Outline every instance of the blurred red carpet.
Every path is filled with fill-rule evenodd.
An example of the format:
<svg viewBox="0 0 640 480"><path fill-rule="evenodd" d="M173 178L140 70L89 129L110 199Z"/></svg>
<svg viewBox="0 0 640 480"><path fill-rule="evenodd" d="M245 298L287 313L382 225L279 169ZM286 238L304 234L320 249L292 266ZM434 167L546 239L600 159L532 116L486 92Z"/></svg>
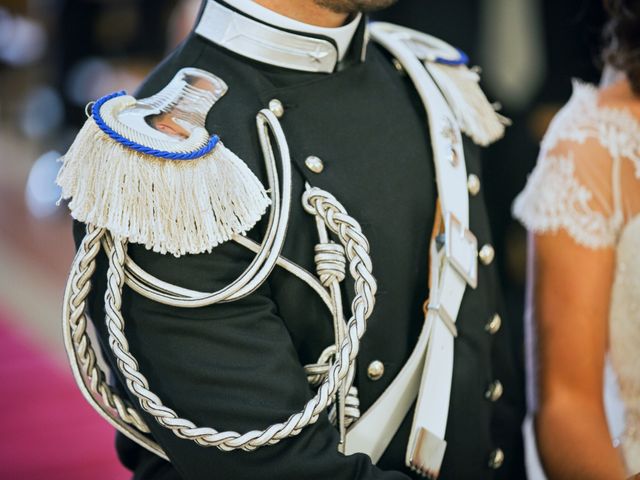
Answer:
<svg viewBox="0 0 640 480"><path fill-rule="evenodd" d="M121 480L132 477L130 473L119 464L114 451L114 431L84 400L73 380L70 371L65 371L29 341L25 334L13 326L19 325L18 320L0 309L0 424L2 431L0 435L0 480Z"/></svg>

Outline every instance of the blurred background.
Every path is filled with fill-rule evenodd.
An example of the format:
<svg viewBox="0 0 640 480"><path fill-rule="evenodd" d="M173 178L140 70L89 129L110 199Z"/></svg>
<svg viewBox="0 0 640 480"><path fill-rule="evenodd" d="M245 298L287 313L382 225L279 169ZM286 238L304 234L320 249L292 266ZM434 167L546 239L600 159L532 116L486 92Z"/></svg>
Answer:
<svg viewBox="0 0 640 480"><path fill-rule="evenodd" d="M112 430L83 401L71 378L61 338L60 304L67 273L73 256L71 223L64 208L55 206L60 193L53 182L58 168L57 158L65 151L85 118L85 104L107 93L122 89L132 92L149 71L188 34L201 0L0 0L0 426L0 479L122 479L130 477L114 457ZM601 0L400 0L396 6L376 16L442 37L467 52L474 64L482 65L484 86L492 100L500 101L503 113L514 121L504 140L485 152L483 190L489 204L494 240L516 349L523 360L523 315L526 240L523 229L511 219L510 206L534 165L540 139L554 113L570 97L572 77L595 83L599 80L600 31L605 19ZM535 461L531 461L531 479L543 479Z"/></svg>

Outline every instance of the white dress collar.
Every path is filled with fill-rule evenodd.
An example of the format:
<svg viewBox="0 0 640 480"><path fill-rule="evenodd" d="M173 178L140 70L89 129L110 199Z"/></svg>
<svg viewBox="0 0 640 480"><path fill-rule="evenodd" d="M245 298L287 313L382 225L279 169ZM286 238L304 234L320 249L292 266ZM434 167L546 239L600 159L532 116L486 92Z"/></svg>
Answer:
<svg viewBox="0 0 640 480"><path fill-rule="evenodd" d="M250 0L225 0L228 5L242 12L241 14L213 0L208 0L196 28L195 33L235 53L264 63L301 71L330 73L334 71L338 62L345 56L362 18L360 13L348 24L337 28L320 27L306 24L276 13ZM309 35L317 35L323 38Z"/></svg>
<svg viewBox="0 0 640 480"><path fill-rule="evenodd" d="M321 27L301 22L273 11L257 3L253 0L224 0L227 4L239 10L248 15L273 26L292 31L327 37L335 41L338 48L338 59L342 60L346 54L360 21L362 14L358 13L350 22L340 27L334 28Z"/></svg>

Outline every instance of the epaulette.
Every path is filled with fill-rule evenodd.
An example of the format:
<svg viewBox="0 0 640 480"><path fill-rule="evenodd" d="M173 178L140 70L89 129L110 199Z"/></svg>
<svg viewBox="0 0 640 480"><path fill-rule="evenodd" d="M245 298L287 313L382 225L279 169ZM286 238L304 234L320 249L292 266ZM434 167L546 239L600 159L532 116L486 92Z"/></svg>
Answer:
<svg viewBox="0 0 640 480"><path fill-rule="evenodd" d="M208 252L218 245L250 230L266 211L270 201L262 184L243 161L223 145L217 135L210 135L205 128L205 119L209 109L227 92L227 86L221 79L205 71L193 68L183 68L159 93L141 100L119 91L106 96L87 107L88 118L66 155L56 182L62 187L62 199L70 199L69 207L74 218L84 223L109 230L113 235L160 253L169 253L176 256Z"/></svg>
<svg viewBox="0 0 640 480"><path fill-rule="evenodd" d="M464 52L435 37L415 30L384 22L375 22L370 25L373 40L378 36L391 35L405 44L423 64L443 94L457 121L460 130L470 137L477 145L487 146L504 136L505 126L509 124L509 120L496 112L479 85L480 77L477 69L468 68L469 58Z"/></svg>

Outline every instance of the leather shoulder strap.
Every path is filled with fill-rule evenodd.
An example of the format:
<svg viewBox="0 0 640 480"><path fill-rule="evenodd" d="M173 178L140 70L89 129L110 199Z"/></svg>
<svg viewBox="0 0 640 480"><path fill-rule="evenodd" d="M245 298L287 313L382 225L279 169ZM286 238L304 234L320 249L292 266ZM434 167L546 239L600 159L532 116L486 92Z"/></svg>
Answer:
<svg viewBox="0 0 640 480"><path fill-rule="evenodd" d="M410 39L405 30L389 24L373 24L370 29L372 38L391 53L401 64L412 81L425 107L432 144L439 198L444 220L444 245L440 247L434 238L431 247L431 292L422 332L412 355L396 378L378 400L347 433L347 453L361 452L368 453L375 462L380 458L417 395L418 399L407 451L406 464L422 474L437 477L446 445L444 438L448 414L453 367L453 344L456 333L455 322L467 283L475 288L477 277L477 241L468 229L469 217L466 167L459 123L438 85L410 44Z"/></svg>

